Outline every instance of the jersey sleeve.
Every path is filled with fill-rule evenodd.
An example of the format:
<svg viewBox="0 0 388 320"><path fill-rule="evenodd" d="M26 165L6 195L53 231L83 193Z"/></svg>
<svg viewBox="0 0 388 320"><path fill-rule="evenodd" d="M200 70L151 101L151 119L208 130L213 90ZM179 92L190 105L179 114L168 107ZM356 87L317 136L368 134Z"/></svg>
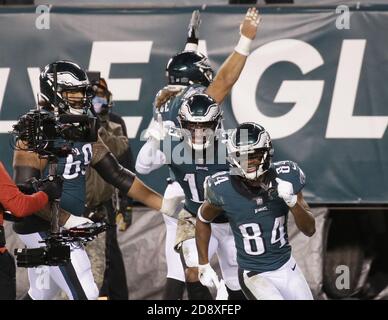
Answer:
<svg viewBox="0 0 388 320"><path fill-rule="evenodd" d="M205 200L206 200L211 204L218 207L222 208L224 204L224 202L221 195L220 189L218 183L218 178L217 174L207 178L204 183L205 196Z"/></svg>
<svg viewBox="0 0 388 320"><path fill-rule="evenodd" d="M293 186L294 194L299 193L304 187L306 183L306 177L304 173L297 163L288 160L286 161L282 161L274 163L274 168L276 171L276 176L281 179L290 182Z"/></svg>

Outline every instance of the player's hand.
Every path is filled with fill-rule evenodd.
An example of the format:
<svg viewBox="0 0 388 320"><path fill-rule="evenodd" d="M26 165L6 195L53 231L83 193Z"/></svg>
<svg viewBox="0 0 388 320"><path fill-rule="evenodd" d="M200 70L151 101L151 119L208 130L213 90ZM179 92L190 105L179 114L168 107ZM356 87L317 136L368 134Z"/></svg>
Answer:
<svg viewBox="0 0 388 320"><path fill-rule="evenodd" d="M240 34L252 40L255 38L258 26L260 22L261 18L257 9L253 7L254 8L249 8L245 17L241 25L240 26Z"/></svg>
<svg viewBox="0 0 388 320"><path fill-rule="evenodd" d="M119 231L126 231L132 223L132 207L128 206L119 212L116 216L116 224L118 225Z"/></svg>
<svg viewBox="0 0 388 320"><path fill-rule="evenodd" d="M93 224L93 221L87 218L77 216L73 215L70 215L70 216L63 227L64 228L68 230L72 228L74 228L80 226L84 224Z"/></svg>
<svg viewBox="0 0 388 320"><path fill-rule="evenodd" d="M145 134L144 138L148 139L148 138L152 137L153 138L157 141L162 141L165 137L167 134L167 129L164 125L162 120L162 116L159 112L157 115L157 119L156 121L152 121Z"/></svg>
<svg viewBox="0 0 388 320"><path fill-rule="evenodd" d="M218 277L216 273L210 265L208 262L207 264L203 265L198 265L198 276L201 283L203 285L210 288L217 288L217 290L220 286L220 283Z"/></svg>
<svg viewBox="0 0 388 320"><path fill-rule="evenodd" d="M294 194L293 187L291 183L283 180L279 178L276 178L276 181L278 184L277 188L278 196L282 198L290 208L294 207L297 201L297 195Z"/></svg>
<svg viewBox="0 0 388 320"><path fill-rule="evenodd" d="M184 196L175 196L170 198L164 197L163 199L162 206L160 210L163 214L167 214L166 215L171 217L176 216L178 207L184 199Z"/></svg>
<svg viewBox="0 0 388 320"><path fill-rule="evenodd" d="M52 201L56 199L60 199L62 191L63 181L61 177L57 176L49 176L49 177L39 182L38 190L46 193L49 199L49 201Z"/></svg>
<svg viewBox="0 0 388 320"><path fill-rule="evenodd" d="M175 96L181 91L183 87L181 86L175 86L169 85L160 90L157 94L154 101L153 106L158 109L163 105L170 99Z"/></svg>
<svg viewBox="0 0 388 320"><path fill-rule="evenodd" d="M188 39L192 39L198 41L199 33L199 27L201 23L200 14L199 10L194 10L196 11L193 11L192 15L188 28Z"/></svg>
<svg viewBox="0 0 388 320"><path fill-rule="evenodd" d="M228 296L229 296L225 283L225 282L222 278L220 281L220 285L217 290L216 300L228 300Z"/></svg>

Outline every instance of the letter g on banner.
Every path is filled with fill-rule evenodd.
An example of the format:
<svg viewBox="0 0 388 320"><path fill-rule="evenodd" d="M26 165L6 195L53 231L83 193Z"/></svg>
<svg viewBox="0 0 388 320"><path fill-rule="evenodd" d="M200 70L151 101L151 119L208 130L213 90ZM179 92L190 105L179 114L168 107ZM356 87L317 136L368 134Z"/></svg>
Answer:
<svg viewBox="0 0 388 320"><path fill-rule="evenodd" d="M263 114L258 108L256 104L256 88L264 72L272 65L278 62L284 61L292 63L299 67L302 73L305 74L321 66L324 62L319 52L309 44L299 40L291 39L284 39L271 42L260 47L251 53L241 74L232 91L232 98L231 96L232 108L236 119L239 123L250 121L258 122L262 125L270 132L273 139L283 138L293 134L305 126L313 116L319 105L323 90L324 80L300 80L296 81L284 80L281 85L274 100L275 103L296 103L288 113L278 117L269 117Z"/></svg>

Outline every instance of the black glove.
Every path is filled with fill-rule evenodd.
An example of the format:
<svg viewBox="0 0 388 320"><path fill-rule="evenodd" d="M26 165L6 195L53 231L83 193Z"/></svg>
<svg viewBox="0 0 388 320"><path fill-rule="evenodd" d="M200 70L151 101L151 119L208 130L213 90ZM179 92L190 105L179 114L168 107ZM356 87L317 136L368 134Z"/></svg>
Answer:
<svg viewBox="0 0 388 320"><path fill-rule="evenodd" d="M63 182L62 178L59 176L49 176L49 177L43 180L39 181L38 190L41 191L45 192L48 196L49 200L52 201L61 197Z"/></svg>

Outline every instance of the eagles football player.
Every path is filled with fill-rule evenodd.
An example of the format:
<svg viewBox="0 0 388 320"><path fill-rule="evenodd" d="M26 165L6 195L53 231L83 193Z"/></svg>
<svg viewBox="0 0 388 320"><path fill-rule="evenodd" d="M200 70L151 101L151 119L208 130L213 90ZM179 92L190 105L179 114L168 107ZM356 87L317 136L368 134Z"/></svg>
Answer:
<svg viewBox="0 0 388 320"><path fill-rule="evenodd" d="M185 46L184 51L171 58L166 69L167 74L168 84L164 89L168 92L174 94L189 85L185 83L177 85L174 80L177 75L176 72L180 73L180 78L184 78L193 83L197 83L208 86L209 82L203 74L208 71L208 68L202 69L197 63L204 59L204 56L196 52L198 48L199 37L200 15L199 10L194 10L188 28L188 35ZM182 300L185 287L185 276L179 254L174 249L177 227L177 218L163 214L163 219L166 226L165 252L167 267L167 279L163 294L163 300ZM137 172L144 174L148 174L152 171L158 169L161 165L164 155L155 147L155 152L159 152L157 155L157 161L146 154L152 153L154 149L150 144L145 144L137 158L136 167ZM174 197L179 200L184 200L184 193L179 183L170 178L163 196L170 198ZM159 113L158 109L154 107L154 114L155 120ZM165 104L165 108L168 108L169 99ZM152 145L159 142L153 140ZM157 96L163 92L162 89ZM179 206L176 211L179 212Z"/></svg>
<svg viewBox="0 0 388 320"><path fill-rule="evenodd" d="M106 181L131 197L154 209L167 213L178 205L173 200L165 199L142 183L133 173L121 166L100 139L95 143L75 142L72 146L72 153L67 156L58 158L58 173L64 179L62 196L60 202L61 208L77 216L82 216L85 208L85 176L86 166L91 165L101 176ZM61 60L46 66L40 75L41 108L57 114L71 114L75 115L88 114L91 103L90 85L85 71L73 62ZM61 288L66 293L69 299L96 299L98 295L98 290L93 278L88 257L83 247L72 247L71 254L71 262L64 266L48 266L49 282L46 287L39 285L40 272L33 268L28 269L30 288L25 299L52 299ZM14 164L15 181L22 186L29 179L33 177L39 178L42 172L47 172L47 160L40 158L38 154L24 151L25 145L22 140L17 143L20 149L14 152ZM46 237L50 229L50 224L36 215L24 218L14 224L14 229L28 248L36 248L41 246L40 241ZM68 228L74 226L74 219L69 219L63 227ZM91 221L85 218L78 218L75 223L79 224L79 219L89 223ZM57 89L54 85L54 74L56 68ZM52 215L48 209L41 213L41 215ZM64 140L58 139L53 142L60 145Z"/></svg>
<svg viewBox="0 0 388 320"><path fill-rule="evenodd" d="M260 18L255 8L250 8L240 28L241 38L233 53L226 60L213 82L213 72L205 56L195 51L185 51L173 57L169 62L166 69L169 85L158 93L154 104L159 111L154 118L163 118L163 123L156 121L152 123L148 132L150 137L139 153L135 169L140 173L146 174L161 167L166 161L166 155L158 149L160 140L165 136L166 127L179 127L193 131L193 136L189 136L187 140L193 150L201 151L207 148L210 140L204 143L196 142L195 133L205 129L216 129L213 125L220 116L218 115L216 121L212 120L209 124L204 116L210 105L219 105L230 91L233 85L237 80L243 68L249 52L250 43L255 37ZM176 242L183 259L189 299L211 299L209 290L201 286L198 280L196 267L197 263L194 236L194 227L189 220L196 212L195 205L184 214L181 212ZM185 208L191 202L197 205L203 201L203 193L202 186L205 176L201 176L197 170L191 168L191 173L187 172L178 180L173 168L180 166L174 163L170 165L176 179L185 191ZM190 115L181 113L180 116L182 121L178 123L177 113L184 100L191 101L187 104L192 106L201 100L206 102ZM235 276L228 276L225 268L223 274L228 278L229 298L240 298L238 282L231 279ZM187 116L195 121L185 121L181 118ZM233 266L233 258L224 262ZM222 170L224 169L210 166L214 170ZM184 241L187 248L181 248ZM203 117L200 121L195 119ZM209 170L205 165L204 170ZM189 100L196 95L195 99ZM189 107L187 112L191 112Z"/></svg>
<svg viewBox="0 0 388 320"><path fill-rule="evenodd" d="M309 207L303 197L302 190L305 184L305 176L303 172L295 162L289 161L271 162L274 151L270 137L267 131L259 125L254 123L243 123L229 135L227 144L229 161L232 167L230 171L220 172L207 179L205 189L206 199L199 209L196 224L196 239L199 257L199 277L202 284L213 287L218 281L217 276L209 264L208 249L211 235L212 221L224 211L229 219L235 240L237 251L237 260L239 267L239 280L242 289L248 299L266 300L279 299L312 299L312 295L308 285L302 273L291 254L291 247L288 241L287 226L287 218L289 209L294 216L297 227L307 236L311 237L315 232L315 221Z"/></svg>

